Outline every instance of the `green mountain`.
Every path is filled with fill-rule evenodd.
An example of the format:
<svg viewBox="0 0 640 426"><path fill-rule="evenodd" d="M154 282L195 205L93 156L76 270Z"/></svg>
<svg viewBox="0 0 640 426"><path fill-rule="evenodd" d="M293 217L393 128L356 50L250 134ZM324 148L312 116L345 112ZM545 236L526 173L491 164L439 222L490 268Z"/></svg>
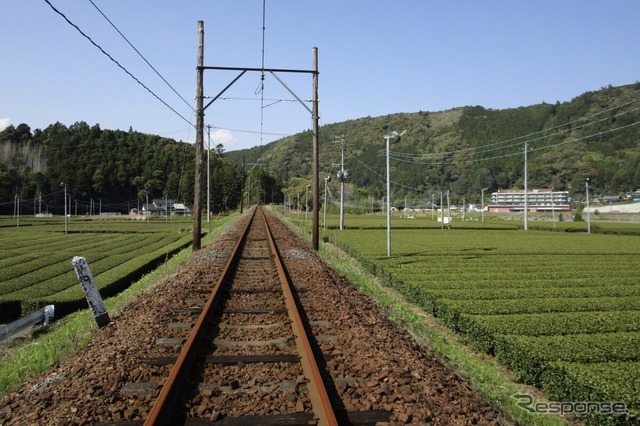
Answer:
<svg viewBox="0 0 640 426"><path fill-rule="evenodd" d="M381 199L386 192L386 173L385 136L394 131L406 131L399 142L391 146L391 174L393 199L396 205L402 205L403 196L423 197L442 190L450 190L454 201L478 201L483 187L490 192L503 188L523 187L525 143L527 147L529 188L552 188L568 191L577 198L583 197L587 177L595 194L623 194L640 186L640 83L618 87L608 87L582 94L568 102L552 104L545 103L512 109L496 110L473 105L440 112L425 112L393 114L379 117L367 117L323 126L320 130L319 162L321 179L328 175L333 176L333 186L341 157L341 145L337 140L344 134L345 146L345 168L349 170L348 186L350 198L369 197ZM283 185L290 196L300 193L309 182L311 173L311 131L306 131L263 146L227 153L227 157L240 161L265 164L267 172Z"/></svg>
<svg viewBox="0 0 640 426"><path fill-rule="evenodd" d="M367 117L321 126L319 138L320 178L333 177L329 185L333 193L338 187L336 175L343 145L337 140L344 136L345 167L350 172L345 187L348 200L381 200L386 193L386 169L385 136L394 131L406 131L401 140L391 146L392 202L402 207L404 197L425 200L448 189L453 203L478 202L483 188L489 192L504 188L523 187L525 146L527 150L529 188L550 188L569 191L574 198L583 198L587 177L594 195L621 195L640 188L640 83L584 93L568 102L498 110L467 106L439 112L400 113L377 117ZM78 215L98 200L110 211L126 211L145 199L166 197L192 205L195 153L193 145L139 132L101 129L99 125L78 122L68 127L60 123L32 131L26 123L0 131L0 214L11 214L18 197L23 210L31 211L42 194L43 202L54 211L62 211L64 192L59 183L66 183L72 200L79 204ZM211 157L211 205L214 212L238 208L243 193L245 203L266 202L281 203L285 197L297 201L311 181L311 131L305 131L266 145L226 153L220 145ZM242 181L244 158L246 173Z"/></svg>

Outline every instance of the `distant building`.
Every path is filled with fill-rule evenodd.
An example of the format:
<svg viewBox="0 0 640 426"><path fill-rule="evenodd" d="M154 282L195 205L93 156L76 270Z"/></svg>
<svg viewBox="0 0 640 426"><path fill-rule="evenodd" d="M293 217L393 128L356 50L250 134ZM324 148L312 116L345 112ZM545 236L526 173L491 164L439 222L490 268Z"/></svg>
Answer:
<svg viewBox="0 0 640 426"><path fill-rule="evenodd" d="M626 193L625 198L629 200L629 199L635 201L640 201L640 189L637 189L637 190L630 192Z"/></svg>
<svg viewBox="0 0 640 426"><path fill-rule="evenodd" d="M527 203L529 212L570 212L571 208L569 195L567 191L554 191L550 189L534 189L528 191L527 198ZM523 212L525 208L525 193L523 189L505 189L491 194L491 204L486 208L490 212L502 213L515 212Z"/></svg>
<svg viewBox="0 0 640 426"><path fill-rule="evenodd" d="M190 210L189 209L185 204L181 203L176 203L171 207L173 207L172 211L177 215L181 215L186 216L190 214Z"/></svg>
<svg viewBox="0 0 640 426"><path fill-rule="evenodd" d="M615 203L622 201L622 197L618 195L613 195L615 196L603 196L596 199L596 202L598 202L602 204L606 204Z"/></svg>
<svg viewBox="0 0 640 426"><path fill-rule="evenodd" d="M153 199L151 203L147 204L144 204L142 208L143 214L165 216L168 214L187 215L190 214L190 210L185 204L181 203L176 203L171 199L163 199Z"/></svg>

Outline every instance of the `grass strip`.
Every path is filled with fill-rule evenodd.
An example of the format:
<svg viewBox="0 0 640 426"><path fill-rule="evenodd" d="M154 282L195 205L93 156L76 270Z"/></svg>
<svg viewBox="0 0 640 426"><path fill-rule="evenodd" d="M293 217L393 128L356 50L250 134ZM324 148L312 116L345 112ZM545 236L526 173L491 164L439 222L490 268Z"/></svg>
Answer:
<svg viewBox="0 0 640 426"><path fill-rule="evenodd" d="M570 424L566 419L544 414L530 413L518 405L518 400L513 396L525 394L534 396L537 401L546 401L545 397L534 387L516 383L510 378L510 373L491 356L477 352L462 341L462 337L449 330L438 320L415 305L409 303L397 292L386 286L383 280L367 271L361 263L334 245L325 243L320 245L319 254L328 266L342 274L362 292L371 297L388 312L389 319L397 326L410 332L417 340L430 349L449 366L468 381L490 403L497 407L508 416L523 425L545 426ZM310 243L309 234L304 230L298 228L285 217L278 215L300 237Z"/></svg>
<svg viewBox="0 0 640 426"><path fill-rule="evenodd" d="M87 346L91 339L92 332L97 327L89 309L84 309L52 323L48 332L23 344L13 347L2 347L0 354L0 398L3 398L6 394L26 380L50 368L56 363L61 361ZM154 271L146 275L127 289L115 296L105 300L107 311L113 316L125 310L127 306L144 292L152 288L165 278L178 272L185 264L198 255L189 246L178 253ZM231 223L236 220L239 216L235 214L229 216L221 217L215 221L215 228L209 234L202 238L203 247L213 242L218 235Z"/></svg>

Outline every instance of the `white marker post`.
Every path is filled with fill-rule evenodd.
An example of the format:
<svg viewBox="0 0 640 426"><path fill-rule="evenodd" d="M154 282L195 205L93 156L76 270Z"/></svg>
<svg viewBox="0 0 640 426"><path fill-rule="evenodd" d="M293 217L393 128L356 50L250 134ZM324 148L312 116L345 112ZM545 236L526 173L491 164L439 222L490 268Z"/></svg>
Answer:
<svg viewBox="0 0 640 426"><path fill-rule="evenodd" d="M86 298L91 309L98 327L102 328L107 325L110 321L106 308L96 285L88 264L85 258L76 256L72 259L72 263L79 281L85 293Z"/></svg>

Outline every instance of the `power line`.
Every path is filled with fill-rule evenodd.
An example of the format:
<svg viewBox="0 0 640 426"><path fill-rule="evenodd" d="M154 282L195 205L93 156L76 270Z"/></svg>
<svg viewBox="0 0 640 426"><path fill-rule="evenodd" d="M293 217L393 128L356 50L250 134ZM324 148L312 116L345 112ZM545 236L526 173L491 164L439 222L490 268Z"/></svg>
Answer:
<svg viewBox="0 0 640 426"><path fill-rule="evenodd" d="M97 48L114 63L135 81L179 117L191 126L195 126L169 105L136 77L94 41L77 26L72 22L61 12L52 5L49 0L44 0L52 9L55 12L63 18L67 23L73 27L92 44Z"/></svg>
<svg viewBox="0 0 640 426"><path fill-rule="evenodd" d="M127 38L113 23L98 7L93 1L94 0L89 0L90 2L96 9L105 19L120 35L129 45L144 61L167 85L187 106L194 111L192 106L175 90L172 86L156 69L138 50Z"/></svg>
<svg viewBox="0 0 640 426"><path fill-rule="evenodd" d="M239 129L235 129L223 127L212 126L211 128L223 130L227 130L237 132L248 133L257 134L261 134L273 136L280 136L284 137L291 136L291 134L274 133L264 132L262 130L258 131L247 130Z"/></svg>
<svg viewBox="0 0 640 426"><path fill-rule="evenodd" d="M386 179L386 176L383 175L370 167L359 159L357 155L353 155L353 159L359 163L366 169L368 170L375 175L383 179ZM395 181L391 180L391 183L398 186L416 191L421 191L421 189L408 186Z"/></svg>
<svg viewBox="0 0 640 426"><path fill-rule="evenodd" d="M561 124L539 131L520 136L503 141L500 141L481 146L430 154L401 153L392 151L391 154L397 158L402 157L410 158L418 160L425 160L431 158L441 158L448 155L463 153L469 153L476 156L478 153L495 151L515 147L519 149L522 144L521 140L526 140L530 142L541 140L564 133L572 132L581 128L640 110L640 106L635 108L617 113L612 116L608 116L595 121L591 121L576 127L566 128L566 127L576 123L596 117L601 115L630 105L639 101L639 99L635 99L617 106L612 107L594 114ZM545 136L541 136L531 139L534 135L540 135L558 129L564 129L560 132ZM510 145L503 145L510 142Z"/></svg>
<svg viewBox="0 0 640 426"><path fill-rule="evenodd" d="M397 161L421 165L455 165L481 162L522 155L522 151L516 151L516 152L490 157L468 160L445 162L427 162L407 161L406 159L389 157ZM640 124L640 120L632 123L607 130L564 141L554 144L536 148L534 149L530 149L531 152L554 148L558 146L581 141L601 136L607 134L623 130ZM360 159L356 154L352 152L354 160L360 164L374 175L382 179L387 178L362 161ZM415 191L422 191L421 189L408 186L392 180L391 182L397 186Z"/></svg>
<svg viewBox="0 0 640 426"><path fill-rule="evenodd" d="M507 154L468 160L453 161L445 162L432 162L408 161L407 159L390 156L394 160L407 163L423 165L448 165L467 164L510 157L514 156L521 155L520 150L512 153ZM635 122L630 124L603 131L553 144L540 147L528 150L531 152L544 150L571 143L573 143L600 136L618 131L638 125L640 122ZM518 144L519 147L522 144Z"/></svg>

